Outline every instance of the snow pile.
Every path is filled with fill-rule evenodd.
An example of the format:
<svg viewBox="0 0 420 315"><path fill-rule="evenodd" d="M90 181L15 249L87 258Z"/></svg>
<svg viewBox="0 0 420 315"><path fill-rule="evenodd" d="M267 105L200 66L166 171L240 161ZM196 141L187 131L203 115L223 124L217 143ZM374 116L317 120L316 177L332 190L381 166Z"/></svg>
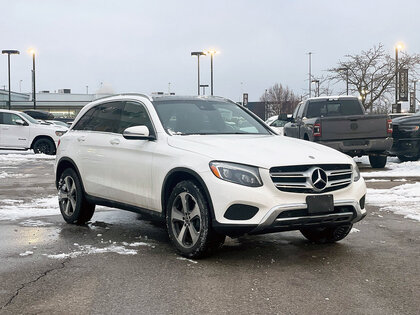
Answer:
<svg viewBox="0 0 420 315"><path fill-rule="evenodd" d="M381 177L420 177L420 160L411 162L401 162L396 158L389 157L385 169L377 171L372 171L364 172L362 168L362 175L364 178ZM360 163L369 165L368 157L363 157L361 158L355 158L355 161Z"/></svg>
<svg viewBox="0 0 420 315"><path fill-rule="evenodd" d="M122 255L136 255L138 252L138 250L132 249L128 249L123 246L113 244L107 247L99 248L100 247L95 247L91 245L81 245L75 244L78 248L78 250L69 253L65 253L50 255L45 255L49 258L53 259L57 259L74 258L83 255L93 254L108 253L116 253Z"/></svg>
<svg viewBox="0 0 420 315"><path fill-rule="evenodd" d="M379 206L383 210L387 210L404 216L404 217L420 221L420 181L413 184L406 184L387 189L367 189L366 202L369 204Z"/></svg>
<svg viewBox="0 0 420 315"><path fill-rule="evenodd" d="M31 177L31 175L29 174L21 174L17 173L13 174L2 171L0 173L0 179L11 178L24 178Z"/></svg>
<svg viewBox="0 0 420 315"><path fill-rule="evenodd" d="M47 197L35 199L32 202L26 203L22 200L14 200L10 199L2 200L0 198L0 221L5 220L14 220L33 217L42 216L56 215L60 214L58 202L58 197L56 195Z"/></svg>
<svg viewBox="0 0 420 315"><path fill-rule="evenodd" d="M0 150L0 165L17 165L25 163L32 161L43 160L49 160L54 161L56 156L52 155L38 154L34 154L33 151L28 152L24 152L20 154L3 154L2 150ZM11 152L13 151L7 151L8 152L6 153Z"/></svg>
<svg viewBox="0 0 420 315"><path fill-rule="evenodd" d="M30 219L23 221L19 224L22 226L27 227L43 227L48 226L53 224L51 223L46 222L39 220L33 220Z"/></svg>

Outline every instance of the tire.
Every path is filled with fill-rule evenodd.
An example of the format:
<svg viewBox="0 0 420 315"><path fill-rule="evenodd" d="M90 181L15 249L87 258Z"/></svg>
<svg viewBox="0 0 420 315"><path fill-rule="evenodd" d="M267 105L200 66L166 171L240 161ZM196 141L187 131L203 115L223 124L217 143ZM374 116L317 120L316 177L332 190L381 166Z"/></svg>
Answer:
<svg viewBox="0 0 420 315"><path fill-rule="evenodd" d="M420 155L414 156L409 156L399 155L397 156L398 158L401 162L416 161L420 158Z"/></svg>
<svg viewBox="0 0 420 315"><path fill-rule="evenodd" d="M301 229L300 231L303 235L306 238L310 241L318 244L333 243L341 240L345 238L350 232L352 228L353 224L344 224L346 225L332 226L330 227L312 228Z"/></svg>
<svg viewBox="0 0 420 315"><path fill-rule="evenodd" d="M33 145L33 149L36 154L41 153L49 155L55 155L56 151L55 145L53 141L51 139L43 137L36 140Z"/></svg>
<svg viewBox="0 0 420 315"><path fill-rule="evenodd" d="M170 239L179 254L188 258L198 258L209 254L222 246L225 239L225 235L221 235L215 232L211 226L211 219L208 202L205 197L201 189L194 181L186 180L178 183L171 192L166 208L166 221L168 233Z"/></svg>
<svg viewBox="0 0 420 315"><path fill-rule="evenodd" d="M58 186L59 207L64 220L68 223L82 225L89 221L92 217L95 209L95 204L88 203L85 197L81 182L75 171L71 168L68 168L61 174Z"/></svg>
<svg viewBox="0 0 420 315"><path fill-rule="evenodd" d="M384 168L386 164L387 160L387 156L385 155L369 155L369 160L372 168Z"/></svg>

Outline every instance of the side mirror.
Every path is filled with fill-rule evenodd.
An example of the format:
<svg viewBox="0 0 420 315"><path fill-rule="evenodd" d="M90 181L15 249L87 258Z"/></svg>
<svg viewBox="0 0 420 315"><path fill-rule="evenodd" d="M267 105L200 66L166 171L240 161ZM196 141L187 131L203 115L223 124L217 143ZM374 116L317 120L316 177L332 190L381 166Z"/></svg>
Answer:
<svg viewBox="0 0 420 315"><path fill-rule="evenodd" d="M125 139L132 140L153 140L157 139L153 136L150 136L148 127L143 125L139 125L141 126L136 126L130 127L125 129L122 134Z"/></svg>
<svg viewBox="0 0 420 315"><path fill-rule="evenodd" d="M25 124L25 122L21 119L17 119L16 121L15 119L15 124L20 126L24 126Z"/></svg>

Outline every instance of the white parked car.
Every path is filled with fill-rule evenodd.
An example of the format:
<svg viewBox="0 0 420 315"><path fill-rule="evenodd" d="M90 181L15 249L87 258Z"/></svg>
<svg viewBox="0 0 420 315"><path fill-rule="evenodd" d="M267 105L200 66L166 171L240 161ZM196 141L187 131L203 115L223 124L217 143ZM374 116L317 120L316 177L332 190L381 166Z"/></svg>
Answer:
<svg viewBox="0 0 420 315"><path fill-rule="evenodd" d="M51 155L55 154L58 140L60 136L67 132L68 128L60 126L40 124L37 120L26 114L18 111L4 110L0 109L0 149L11 149L24 150L33 149L35 153L42 153Z"/></svg>
<svg viewBox="0 0 420 315"><path fill-rule="evenodd" d="M349 233L353 224L366 216L365 203L366 186L353 159L328 147L297 139L276 136L260 119L243 107L223 98L215 97L187 97L169 96L153 97L137 94L126 94L101 99L84 106L70 129L60 140L57 152L55 169L60 209L65 222L83 224L91 219L97 204L153 215L166 221L169 237L178 251L186 257L198 257L222 245L226 236L237 236L245 234L258 234L299 229L305 237L312 241L324 243L339 241Z"/></svg>
<svg viewBox="0 0 420 315"><path fill-rule="evenodd" d="M269 118L264 122L269 126L279 135L284 135L284 128L283 128L286 123L288 123L289 122L285 119L280 119L279 115L277 115Z"/></svg>

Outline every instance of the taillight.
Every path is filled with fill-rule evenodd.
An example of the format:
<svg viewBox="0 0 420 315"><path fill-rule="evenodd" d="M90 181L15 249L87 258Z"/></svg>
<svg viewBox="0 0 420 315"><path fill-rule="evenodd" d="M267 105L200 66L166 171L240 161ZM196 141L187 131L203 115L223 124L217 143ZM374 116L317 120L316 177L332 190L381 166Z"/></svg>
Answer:
<svg viewBox="0 0 420 315"><path fill-rule="evenodd" d="M316 137L321 137L321 124L319 123L315 123L313 129L313 136Z"/></svg>
<svg viewBox="0 0 420 315"><path fill-rule="evenodd" d="M392 121L391 119L387 119L387 133L393 134L392 133L393 130L392 125Z"/></svg>

